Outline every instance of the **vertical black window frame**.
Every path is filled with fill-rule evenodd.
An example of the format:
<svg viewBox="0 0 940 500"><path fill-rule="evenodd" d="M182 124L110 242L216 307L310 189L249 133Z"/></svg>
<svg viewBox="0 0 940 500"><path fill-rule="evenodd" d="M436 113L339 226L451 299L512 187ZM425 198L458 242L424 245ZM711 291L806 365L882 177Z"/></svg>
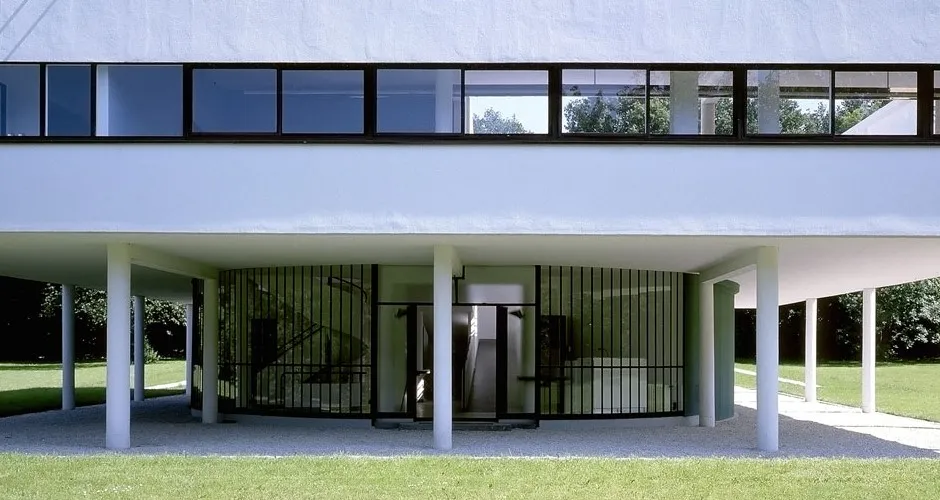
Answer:
<svg viewBox="0 0 940 500"><path fill-rule="evenodd" d="M48 64L45 71L45 135L49 137L78 138L89 138L94 136L95 108L94 110L96 88L92 64Z"/></svg>
<svg viewBox="0 0 940 500"><path fill-rule="evenodd" d="M34 64L0 64L0 140L10 137L37 137L41 135L43 128L42 124L43 78L44 71L42 65Z"/></svg>
<svg viewBox="0 0 940 500"><path fill-rule="evenodd" d="M559 67L553 67L549 69L548 78L548 135L553 138L559 138L562 134L564 121L563 88L563 70Z"/></svg>
<svg viewBox="0 0 940 500"><path fill-rule="evenodd" d="M561 70L560 85L560 111L561 117L560 132L566 135L579 135L632 136L641 137L646 135L649 111L648 98L648 70L633 68L615 69L596 69L566 68Z"/></svg>
<svg viewBox="0 0 940 500"><path fill-rule="evenodd" d="M935 132L936 115L935 101L936 87L935 72L933 68L920 68L917 72L917 135L922 138L926 139L930 139Z"/></svg>
<svg viewBox="0 0 940 500"><path fill-rule="evenodd" d="M932 81L932 85L925 85L925 87L931 89L930 97L929 114L932 118L928 127L929 135L934 137L940 134L940 71L934 71L930 70L930 81Z"/></svg>
<svg viewBox="0 0 940 500"><path fill-rule="evenodd" d="M545 69L494 69L467 69L464 74L463 93L463 105L467 108L464 113L469 115L465 121L471 128L465 131L465 135L480 135L508 137L517 136L549 135L550 112L549 71Z"/></svg>
<svg viewBox="0 0 940 500"><path fill-rule="evenodd" d="M191 96L190 119L191 134L213 136L276 136L278 128L278 112L279 90L277 84L277 69L273 67L240 67L224 65L193 66L190 85Z"/></svg>
<svg viewBox="0 0 940 500"><path fill-rule="evenodd" d="M335 135L340 136L361 136L369 133L368 123L375 107L369 109L367 104L371 99L367 71L359 68L317 68L299 67L279 69L280 80L278 84L279 134L300 136L306 135L313 136Z"/></svg>

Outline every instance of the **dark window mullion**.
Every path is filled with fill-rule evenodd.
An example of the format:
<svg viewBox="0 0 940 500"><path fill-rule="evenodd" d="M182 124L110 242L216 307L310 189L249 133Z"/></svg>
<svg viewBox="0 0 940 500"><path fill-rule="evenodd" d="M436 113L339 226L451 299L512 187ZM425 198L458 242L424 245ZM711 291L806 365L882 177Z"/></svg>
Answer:
<svg viewBox="0 0 940 500"><path fill-rule="evenodd" d="M560 67L554 67L549 69L548 74L548 135L553 138L561 137L562 125L562 71Z"/></svg>
<svg viewBox="0 0 940 500"><path fill-rule="evenodd" d="M917 136L924 138L929 138L933 135L934 123L934 111L935 91L934 70L931 68L917 70Z"/></svg>
<svg viewBox="0 0 940 500"><path fill-rule="evenodd" d="M830 105L830 128L829 135L832 136L838 135L836 133L836 101L835 97L836 91L836 70L830 70L830 95L829 99Z"/></svg>
<svg viewBox="0 0 940 500"><path fill-rule="evenodd" d="M363 132L366 137L373 137L376 135L377 119L377 68L373 66L363 69L363 98L364 102L363 109Z"/></svg>
<svg viewBox="0 0 940 500"><path fill-rule="evenodd" d="M89 66L89 117L90 122L89 125L90 137L97 137L97 74L98 64L96 63Z"/></svg>
<svg viewBox="0 0 940 500"><path fill-rule="evenodd" d="M275 131L278 136L282 135L283 127L283 69L279 68L276 68L276 113L276 129Z"/></svg>
<svg viewBox="0 0 940 500"><path fill-rule="evenodd" d="M40 94L39 98L39 126L40 124L39 136L46 137L47 135L47 64L44 63L39 65L39 83L40 87L39 90Z"/></svg>
<svg viewBox="0 0 940 500"><path fill-rule="evenodd" d="M182 81L183 111L182 115L183 121L183 127L182 129L184 138L188 138L192 136L193 128L193 65L183 65L183 77Z"/></svg>
<svg viewBox="0 0 940 500"><path fill-rule="evenodd" d="M466 69L461 69L460 78L460 133L465 134L467 133L466 126L467 122L466 109L467 96L466 93Z"/></svg>
<svg viewBox="0 0 940 500"><path fill-rule="evenodd" d="M739 140L743 140L747 134L747 106L748 102L747 87L747 69L739 68L732 71L732 135Z"/></svg>

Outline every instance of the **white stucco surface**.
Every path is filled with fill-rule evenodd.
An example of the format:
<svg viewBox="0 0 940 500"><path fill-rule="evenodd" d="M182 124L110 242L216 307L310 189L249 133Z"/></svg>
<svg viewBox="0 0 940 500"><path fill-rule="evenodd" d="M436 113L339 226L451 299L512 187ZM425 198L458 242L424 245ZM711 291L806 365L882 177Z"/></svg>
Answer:
<svg viewBox="0 0 940 500"><path fill-rule="evenodd" d="M0 152L0 231L77 231L338 234L511 234L839 236L940 236L940 206L935 201L935 188L940 185L940 150L932 147L791 147L608 145L244 145L208 144L67 145L5 145Z"/></svg>
<svg viewBox="0 0 940 500"><path fill-rule="evenodd" d="M0 61L171 62L275 61L282 62L808 62L935 62L940 60L940 5L930 0L824 0L820 1L728 0L709 2L686 0L621 2L610 0L418 0L413 2L308 0L251 0L215 1L165 0L13 0L0 2Z"/></svg>

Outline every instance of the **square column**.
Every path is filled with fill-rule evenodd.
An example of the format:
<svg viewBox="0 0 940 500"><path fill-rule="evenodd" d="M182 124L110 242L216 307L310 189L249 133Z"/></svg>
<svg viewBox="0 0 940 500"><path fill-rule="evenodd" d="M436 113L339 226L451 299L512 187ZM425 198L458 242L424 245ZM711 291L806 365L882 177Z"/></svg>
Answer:
<svg viewBox="0 0 940 500"><path fill-rule="evenodd" d="M75 408L75 366L74 333L74 289L72 285L62 285L61 291L62 323L62 410L70 410Z"/></svg>
<svg viewBox="0 0 940 500"><path fill-rule="evenodd" d="M204 321L203 330L204 334L203 343L203 382L202 421L205 425L218 423L218 352L219 330L219 279L205 279L204 283L203 302L204 309L203 313Z"/></svg>
<svg viewBox="0 0 940 500"><path fill-rule="evenodd" d="M193 336L194 314L194 309L193 304L186 304L185 308L186 320L185 355L185 379L186 383L185 388L185 396L191 396L192 380L192 366Z"/></svg>
<svg viewBox="0 0 940 500"><path fill-rule="evenodd" d="M779 113L780 105L780 95L779 72L775 70L761 70L757 72L758 81L757 110L758 131L762 134L781 134L781 126Z"/></svg>
<svg viewBox="0 0 940 500"><path fill-rule="evenodd" d="M448 71L436 71L435 92L435 132L440 133L448 133L461 132L458 127L459 121L455 117L459 116L459 112L455 106L461 101L455 97L455 89L461 84L459 73Z"/></svg>
<svg viewBox="0 0 940 500"><path fill-rule="evenodd" d="M145 312L144 297L140 296L133 296L134 335L134 401L144 401L144 386L145 388L144 371L145 364L144 355L144 324Z"/></svg>
<svg viewBox="0 0 940 500"><path fill-rule="evenodd" d="M875 411L875 373L876 351L875 333L876 303L875 288L867 288L862 291L863 300L862 325L862 412L870 413Z"/></svg>
<svg viewBox="0 0 940 500"><path fill-rule="evenodd" d="M699 82L699 71L672 71L670 75L670 134L682 134L695 135L699 134L699 124L700 116L698 88Z"/></svg>
<svg viewBox="0 0 940 500"><path fill-rule="evenodd" d="M699 385L699 425L703 427L714 427L716 419L715 412L716 408L715 399L715 331L714 284L710 282L701 284L700 297L700 340Z"/></svg>
<svg viewBox="0 0 940 500"><path fill-rule="evenodd" d="M433 279L433 309L434 313L433 350L433 391L434 395L433 424L434 446L440 450L448 450L452 448L452 343L453 327L452 320L453 284L452 279L456 256L453 247L434 247Z"/></svg>
<svg viewBox="0 0 940 500"><path fill-rule="evenodd" d="M757 254L757 335L756 363L757 381L757 428L758 448L763 451L777 451L779 436L778 393L779 359L779 323L778 250L774 247L761 247Z"/></svg>
<svg viewBox="0 0 940 500"><path fill-rule="evenodd" d="M126 449L130 447L130 340L128 329L130 324L131 270L129 246L122 244L108 245L107 256L107 335L106 404L106 447L110 449Z"/></svg>
<svg viewBox="0 0 940 500"><path fill-rule="evenodd" d="M816 393L817 384L816 379L817 367L817 299L813 298L806 300L805 311L805 347L804 380L805 385L804 392L804 398L806 402L815 402L817 398Z"/></svg>

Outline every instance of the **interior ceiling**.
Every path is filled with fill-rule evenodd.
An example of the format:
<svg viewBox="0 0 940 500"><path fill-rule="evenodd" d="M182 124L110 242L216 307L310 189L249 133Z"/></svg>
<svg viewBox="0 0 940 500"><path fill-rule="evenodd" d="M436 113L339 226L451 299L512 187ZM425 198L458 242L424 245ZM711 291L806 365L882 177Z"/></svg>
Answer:
<svg viewBox="0 0 940 500"><path fill-rule="evenodd" d="M0 275L98 288L106 285L106 244L120 242L129 243L224 269L321 264L351 264L432 265L434 244L454 245L464 265L573 265L689 272L698 272L750 248L769 245L779 247L780 300L786 303L940 276L940 238L768 237L699 236L469 235L315 235L229 234L1 233L0 238ZM190 299L190 278L134 266L132 293L178 300ZM735 278L742 286L737 298L737 307L753 307L755 300L755 276L753 272Z"/></svg>

